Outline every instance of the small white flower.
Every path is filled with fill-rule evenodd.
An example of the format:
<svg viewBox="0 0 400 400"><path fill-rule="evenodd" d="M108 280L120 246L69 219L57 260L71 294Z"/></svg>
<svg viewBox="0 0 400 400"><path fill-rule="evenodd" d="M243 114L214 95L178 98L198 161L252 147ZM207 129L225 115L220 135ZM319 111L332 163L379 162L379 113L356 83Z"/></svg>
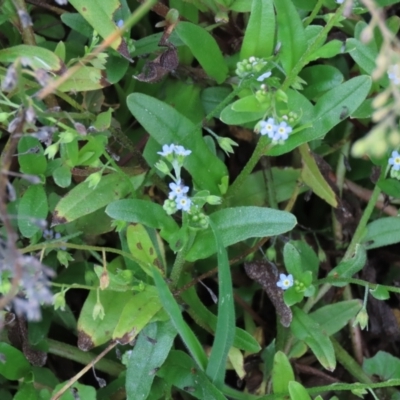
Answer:
<svg viewBox="0 0 400 400"><path fill-rule="evenodd" d="M189 187L182 184L181 181L177 181L177 183L173 183L173 182L169 184L171 191L169 194L169 199L179 198L179 197L183 196L189 191Z"/></svg>
<svg viewBox="0 0 400 400"><path fill-rule="evenodd" d="M186 156L191 154L191 150L187 150L182 146L178 145L174 147L174 151L176 155L181 156Z"/></svg>
<svg viewBox="0 0 400 400"><path fill-rule="evenodd" d="M398 151L393 151L391 155L392 156L389 160L389 165L392 165L392 169L398 171L400 170L400 155Z"/></svg>
<svg viewBox="0 0 400 400"><path fill-rule="evenodd" d="M263 135L267 135L272 139L276 131L276 126L274 118L268 118L268 120L266 121L261 121L260 125L261 127L260 134Z"/></svg>
<svg viewBox="0 0 400 400"><path fill-rule="evenodd" d="M182 196L175 199L177 208L178 210L189 211L191 206L191 199L186 196Z"/></svg>
<svg viewBox="0 0 400 400"><path fill-rule="evenodd" d="M169 145L163 145L162 149L163 151L161 152L157 152L157 154L159 154L164 157L166 157L170 155L175 151L175 147L177 147L173 144Z"/></svg>
<svg viewBox="0 0 400 400"><path fill-rule="evenodd" d="M261 82L263 81L272 75L271 71L268 71L258 77L257 80L257 81Z"/></svg>
<svg viewBox="0 0 400 400"><path fill-rule="evenodd" d="M399 65L397 64L393 65L391 65L388 69L388 75L389 79L394 83L392 84L399 85L400 83L400 76Z"/></svg>
<svg viewBox="0 0 400 400"><path fill-rule="evenodd" d="M293 286L293 277L291 274L287 275L283 274L280 274L280 279L277 283L277 286L283 290L286 290Z"/></svg>
<svg viewBox="0 0 400 400"><path fill-rule="evenodd" d="M281 122L277 127L276 125L276 130L274 135L273 140L279 141L280 140L285 140L290 136L288 135L292 132L292 128L285 122Z"/></svg>

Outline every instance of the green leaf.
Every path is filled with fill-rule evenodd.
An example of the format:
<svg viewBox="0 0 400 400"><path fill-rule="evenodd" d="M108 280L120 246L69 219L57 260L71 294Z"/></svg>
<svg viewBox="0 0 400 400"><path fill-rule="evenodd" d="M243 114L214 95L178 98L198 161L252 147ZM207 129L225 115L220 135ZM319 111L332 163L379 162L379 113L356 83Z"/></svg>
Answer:
<svg viewBox="0 0 400 400"><path fill-rule="evenodd" d="M252 1L250 17L246 29L240 53L240 59L245 59L253 56L262 58L272 56L275 39L275 14L272 0L257 0L259 1Z"/></svg>
<svg viewBox="0 0 400 400"><path fill-rule="evenodd" d="M2 357L2 362L0 362L0 374L4 376L7 380L17 380L26 376L31 369L31 367L29 363L26 359L22 352L18 350L12 346L4 342L0 342L0 353Z"/></svg>
<svg viewBox="0 0 400 400"><path fill-rule="evenodd" d="M67 390L58 400L76 400L75 392L79 394L80 399L91 400L96 400L96 391L94 387L85 385L78 383L74 383L71 387L72 390ZM68 381L60 384L55 387L52 394L53 396L67 384L69 383Z"/></svg>
<svg viewBox="0 0 400 400"><path fill-rule="evenodd" d="M249 95L238 100L231 104L231 108L232 110L237 112L254 113L265 113L269 107L271 105L261 103L256 99L254 95Z"/></svg>
<svg viewBox="0 0 400 400"><path fill-rule="evenodd" d="M242 125L250 122L257 121L263 118L265 111L249 112L239 112L232 109L232 103L224 108L221 112L220 117L221 121L228 125Z"/></svg>
<svg viewBox="0 0 400 400"><path fill-rule="evenodd" d="M181 294L182 298L188 305L190 307L188 311L197 324L208 331L215 332L217 324L217 316L212 313L200 300L194 287L192 287ZM235 327L235 333L233 345L235 347L250 353L256 353L260 350L260 346L256 340L249 333L242 329ZM188 278L185 283L189 282Z"/></svg>
<svg viewBox="0 0 400 400"><path fill-rule="evenodd" d="M360 310L362 306L361 302L358 300L349 300L347 301L343 301L325 306L321 307L317 310L309 314L310 318L316 322L320 325L322 331L326 333L327 336L331 336L339 331L344 328L351 319L355 317Z"/></svg>
<svg viewBox="0 0 400 400"><path fill-rule="evenodd" d="M190 22L180 21L175 29L175 31L183 42L183 43L189 47L195 57L208 75L214 78L219 84L224 82L229 72L221 52L214 38L203 28Z"/></svg>
<svg viewBox="0 0 400 400"><path fill-rule="evenodd" d="M41 175L45 173L47 166L47 160L44 154L43 147L39 140L33 137L27 136L22 136L18 143L18 160L20 167L20 172L27 174L36 175Z"/></svg>
<svg viewBox="0 0 400 400"><path fill-rule="evenodd" d="M359 76L349 80L324 94L318 101L314 109L314 114L308 122L312 122L313 126L305 129L300 132L291 135L285 143L281 145L272 147L266 154L273 156L281 155L290 151L302 144L322 137L334 127L342 121L341 114L344 106L348 111L350 116L362 103L368 94L371 87L371 78L368 76ZM289 101L289 109L296 109L291 106Z"/></svg>
<svg viewBox="0 0 400 400"><path fill-rule="evenodd" d="M183 146L187 149L193 150L191 154L187 157L184 165L191 175L197 188L207 190L216 195L220 195L219 185L224 176L228 175L226 167L218 157L211 153L202 137L201 130L188 119L182 115L173 108L154 98L140 93L134 93L128 96L127 101L128 107L132 114L139 122L160 145L176 143Z"/></svg>
<svg viewBox="0 0 400 400"><path fill-rule="evenodd" d="M307 43L302 22L296 9L291 0L274 0L274 3L277 14L278 36L278 41L283 44L279 54L279 58L286 73L289 74L290 72L305 52L307 48Z"/></svg>
<svg viewBox="0 0 400 400"><path fill-rule="evenodd" d="M388 217L384 218L379 218L367 225L367 234L363 237L362 242L365 243L367 249L371 249L385 246L400 242L400 218L396 217Z"/></svg>
<svg viewBox="0 0 400 400"><path fill-rule="evenodd" d="M342 52L343 42L339 40L334 39L325 44L312 53L308 58L307 56L307 61L309 62L320 59L327 58L332 58L341 53Z"/></svg>
<svg viewBox="0 0 400 400"><path fill-rule="evenodd" d="M46 193L42 185L32 185L26 190L21 199L18 206L18 218L17 218L19 230L24 237L29 238L33 237L38 232L41 230L41 225L39 222L46 219L48 212L48 205Z"/></svg>
<svg viewBox="0 0 400 400"><path fill-rule="evenodd" d="M342 73L336 68L329 65L317 65L305 68L304 68L300 74L300 77L307 82L307 86L304 88L303 93L308 99L313 100L317 99L326 92L334 88L342 83L344 78Z"/></svg>
<svg viewBox="0 0 400 400"><path fill-rule="evenodd" d="M125 196L131 191L132 187L130 181L124 176L117 174L111 174L102 177L99 184L93 189L89 187L89 182L81 182L59 201L55 208L52 224L55 225L70 222L85 215L89 214L105 206L113 201Z"/></svg>
<svg viewBox="0 0 400 400"><path fill-rule="evenodd" d="M133 225L129 225L127 229L127 243L131 254L135 256L137 260L142 261L139 264L146 273L152 277L152 267L158 268L162 275L165 275L165 257L163 244L157 232L153 229L147 228L141 224L135 224Z"/></svg>
<svg viewBox="0 0 400 400"><path fill-rule="evenodd" d="M203 371L206 369L207 359L201 344L189 326L184 320L179 306L174 298L167 285L160 273L154 267L154 279L163 307L170 317L172 322L189 351L199 367Z"/></svg>
<svg viewBox="0 0 400 400"><path fill-rule="evenodd" d="M400 379L400 359L386 352L382 351L378 351L374 356L368 359L364 357L363 369L367 374L372 375L377 375L384 381L391 379Z"/></svg>
<svg viewBox="0 0 400 400"><path fill-rule="evenodd" d="M94 67L88 66L83 66L76 72L66 81L61 84L58 88L61 92L67 92L71 91L75 92L96 90L101 89L110 85L110 84L107 80L106 75L104 71Z"/></svg>
<svg viewBox="0 0 400 400"><path fill-rule="evenodd" d="M155 286L147 286L143 291L131 296L131 298L124 306L117 325L113 333L112 338L122 344L126 344L134 339L138 334L149 322L162 307Z"/></svg>
<svg viewBox="0 0 400 400"><path fill-rule="evenodd" d="M62 22L67 26L84 36L88 38L90 38L91 37L93 33L93 29L85 19L78 13L75 13L70 12L66 13L62 13L60 17Z"/></svg>
<svg viewBox="0 0 400 400"><path fill-rule="evenodd" d="M72 176L71 171L69 167L65 165L61 165L61 166L55 169L52 174L55 183L60 187L65 188L69 186L70 186Z"/></svg>
<svg viewBox="0 0 400 400"><path fill-rule="evenodd" d="M272 374L272 379L273 391L275 394L282 393L287 393L288 387L289 382L295 379L293 370L289 361L286 355L283 352L279 351L275 354L274 358Z"/></svg>
<svg viewBox="0 0 400 400"><path fill-rule="evenodd" d="M291 214L287 212L272 209L257 207L237 207L235 208L227 208L211 214L210 218L217 228L224 246L226 247L252 237L258 237L275 236L291 230L297 223L296 218ZM186 259L192 261L205 258L217 252L215 242L211 228L198 233L192 246L187 254Z"/></svg>
<svg viewBox="0 0 400 400"><path fill-rule="evenodd" d="M160 233L162 237L167 239L171 235L178 232L179 228L174 219L166 213L162 206L148 201L136 199L124 199L113 202L107 206L106 211L107 215L114 219L133 223L139 223L151 228L160 229Z"/></svg>
<svg viewBox="0 0 400 400"><path fill-rule="evenodd" d="M350 278L364 267L367 259L366 254L365 246L358 244L357 243L355 255L350 259L341 262L334 268L329 272L328 276L331 277ZM335 287L336 286L342 287L348 284L345 282L334 283Z"/></svg>
<svg viewBox="0 0 400 400"><path fill-rule="evenodd" d="M118 292L109 290L99 291L99 299L104 309L105 315L103 319L97 318L93 320L93 310L97 302L97 294L96 290L92 290L86 299L79 316L77 328L78 332L78 346L81 350L86 351L110 341L112 337L112 333L117 325L124 306L132 297L132 291Z"/></svg>
<svg viewBox="0 0 400 400"><path fill-rule="evenodd" d="M206 114L208 114L218 107L221 102L225 100L225 98L233 91L229 88L220 86L213 87L209 87L202 90L200 97L202 104ZM218 113L214 116L219 119L219 113Z"/></svg>
<svg viewBox="0 0 400 400"><path fill-rule="evenodd" d="M371 295L375 298L379 300L386 300L390 298L390 294L388 290L384 287L378 284L375 288L376 289L370 289L369 291Z"/></svg>
<svg viewBox="0 0 400 400"><path fill-rule="evenodd" d="M209 380L203 371L199 370L197 364L185 353L181 351L172 350L164 364L158 372L157 375L163 378L167 383L186 391L189 395L201 400L209 399L218 400L226 400L226 398Z"/></svg>
<svg viewBox="0 0 400 400"><path fill-rule="evenodd" d="M20 58L24 58L27 65L35 70L42 69L56 73L62 73L66 67L60 58L56 56L53 52L47 49L36 46L22 44L15 46L6 48L0 50L0 63L11 63Z"/></svg>
<svg viewBox="0 0 400 400"><path fill-rule="evenodd" d="M13 398L13 400L41 400L41 397L39 396L39 392L34 386L31 382L30 384L22 384L22 386L18 391Z"/></svg>
<svg viewBox="0 0 400 400"><path fill-rule="evenodd" d="M294 276L296 278L298 278L302 273L303 272L301 262L300 254L298 250L289 242L287 242L284 247L283 251L284 261L285 266L288 272Z"/></svg>
<svg viewBox="0 0 400 400"><path fill-rule="evenodd" d="M165 322L158 322L149 324L143 329L138 338L129 358L126 377L126 386L127 400L147 399L155 376L155 372L162 366L170 351L175 337L177 333L170 321Z"/></svg>
<svg viewBox="0 0 400 400"><path fill-rule="evenodd" d="M97 1L99 0L70 0L70 4L74 7L102 38L105 39L114 33L118 29L113 19L114 14L121 6L121 2L118 0ZM130 60L129 53L125 41L120 35L111 43L111 47L117 51L123 56Z"/></svg>
<svg viewBox="0 0 400 400"><path fill-rule="evenodd" d="M293 334L297 339L302 340L308 345L318 360L324 368L330 371L334 370L336 366L336 360L333 346L328 336L323 330L321 326L308 315L304 313L299 307L292 307L293 315L293 319L290 327Z"/></svg>
<svg viewBox="0 0 400 400"><path fill-rule="evenodd" d="M396 179L392 178L388 178L383 180L379 180L377 184L381 190L387 194L387 195L392 196L398 198L400 198L400 181Z"/></svg>
<svg viewBox="0 0 400 400"><path fill-rule="evenodd" d="M322 174L314 158L308 145L303 143L299 148L300 154L301 152L303 166L301 176L304 183L311 188L314 193L333 207L337 209L338 205L335 193Z"/></svg>
<svg viewBox="0 0 400 400"><path fill-rule="evenodd" d="M217 249L219 289L218 304L218 316L215 337L206 371L206 374L217 387L221 387L224 384L226 364L228 353L234 341L235 313L233 301L232 280L230 270L230 266L227 252L223 244L218 229L210 219L210 226L213 232Z"/></svg>
<svg viewBox="0 0 400 400"><path fill-rule="evenodd" d="M288 387L291 400L312 400L310 396L304 386L299 383L295 381L290 381Z"/></svg>

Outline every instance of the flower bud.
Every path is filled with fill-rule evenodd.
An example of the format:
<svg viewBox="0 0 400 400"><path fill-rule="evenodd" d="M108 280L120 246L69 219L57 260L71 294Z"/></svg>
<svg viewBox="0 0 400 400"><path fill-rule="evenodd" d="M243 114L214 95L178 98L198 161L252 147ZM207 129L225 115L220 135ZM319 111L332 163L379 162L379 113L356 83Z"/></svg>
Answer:
<svg viewBox="0 0 400 400"><path fill-rule="evenodd" d="M61 291L61 292L54 294L53 299L54 310L61 309L63 312L64 310L66 305L65 298L65 291Z"/></svg>
<svg viewBox="0 0 400 400"><path fill-rule="evenodd" d="M105 314L104 308L103 308L102 304L98 302L94 307L93 309L92 316L93 320L95 320L99 317L102 320L104 318Z"/></svg>
<svg viewBox="0 0 400 400"><path fill-rule="evenodd" d="M168 174L169 172L169 168L165 162L163 160L159 160L155 165L155 169L156 167L158 170L164 174Z"/></svg>
<svg viewBox="0 0 400 400"><path fill-rule="evenodd" d="M206 197L206 202L211 205L218 205L222 203L222 198L218 196L212 195L210 195Z"/></svg>
<svg viewBox="0 0 400 400"><path fill-rule="evenodd" d="M60 139L60 143L69 143L73 141L77 135L75 132L70 131L67 131L60 133L59 137Z"/></svg>
<svg viewBox="0 0 400 400"><path fill-rule="evenodd" d="M369 318L368 314L364 306L362 308L357 315L353 324L353 327L355 327L358 323L360 327L363 331L368 325L368 322Z"/></svg>
<svg viewBox="0 0 400 400"><path fill-rule="evenodd" d="M99 280L100 282L100 288L101 290L105 290L109 285L110 280L109 275L107 270L104 270L101 275Z"/></svg>
<svg viewBox="0 0 400 400"><path fill-rule="evenodd" d="M228 155L230 155L227 153L234 153L232 146L238 146L238 144L234 141L229 138L225 137L218 137L218 143L222 150Z"/></svg>
<svg viewBox="0 0 400 400"><path fill-rule="evenodd" d="M85 181L88 183L88 187L92 189L96 188L101 179L102 175L101 171L99 171L94 173L93 173L88 176Z"/></svg>
<svg viewBox="0 0 400 400"><path fill-rule="evenodd" d="M47 155L49 159L54 159L55 156L59 150L59 143L54 143L46 148L44 152L44 155Z"/></svg>

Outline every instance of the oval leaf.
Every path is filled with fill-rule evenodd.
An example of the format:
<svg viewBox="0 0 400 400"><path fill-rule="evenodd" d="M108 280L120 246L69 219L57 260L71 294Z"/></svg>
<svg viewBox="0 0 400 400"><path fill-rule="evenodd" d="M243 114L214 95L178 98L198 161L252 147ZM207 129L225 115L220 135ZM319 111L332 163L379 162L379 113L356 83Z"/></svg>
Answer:
<svg viewBox="0 0 400 400"><path fill-rule="evenodd" d="M130 181L125 177L118 174L111 174L102 177L99 184L93 189L89 187L89 182L83 182L79 184L60 200L55 209L53 217L52 226L73 221L78 218L91 213L105 206L111 202L127 195L132 188Z"/></svg>
<svg viewBox="0 0 400 400"><path fill-rule="evenodd" d="M204 28L189 22L180 21L175 30L175 31L183 42L185 44L189 47L195 57L208 75L214 78L219 83L223 83L227 76L228 70L225 61L219 48L215 40Z"/></svg>
<svg viewBox="0 0 400 400"><path fill-rule="evenodd" d="M367 225L367 233L363 239L363 243L365 243L367 249L377 248L389 245L400 242L400 217L387 217L385 218L380 218L374 221Z"/></svg>
<svg viewBox="0 0 400 400"><path fill-rule="evenodd" d="M213 213L210 217L217 228L224 246L226 247L252 237L258 237L275 236L291 230L297 223L296 218L291 214L287 212L266 208L258 207L238 207L224 209ZM213 254L217 251L212 231L209 229L198 233L194 242L186 257L187 261L193 261L205 258Z"/></svg>

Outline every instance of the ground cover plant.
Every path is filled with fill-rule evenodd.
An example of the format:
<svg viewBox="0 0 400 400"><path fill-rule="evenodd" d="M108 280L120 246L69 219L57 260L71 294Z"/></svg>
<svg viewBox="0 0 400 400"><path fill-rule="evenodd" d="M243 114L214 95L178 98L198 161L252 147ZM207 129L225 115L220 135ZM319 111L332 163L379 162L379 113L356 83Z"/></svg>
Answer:
<svg viewBox="0 0 400 400"><path fill-rule="evenodd" d="M0 400L72 399L239 399L400 399L399 309L400 177L399 91L400 77L399 9L396 0L176 0L164 1L106 0L0 0L0 115L1 141L0 212L2 222L0 234Z"/></svg>

